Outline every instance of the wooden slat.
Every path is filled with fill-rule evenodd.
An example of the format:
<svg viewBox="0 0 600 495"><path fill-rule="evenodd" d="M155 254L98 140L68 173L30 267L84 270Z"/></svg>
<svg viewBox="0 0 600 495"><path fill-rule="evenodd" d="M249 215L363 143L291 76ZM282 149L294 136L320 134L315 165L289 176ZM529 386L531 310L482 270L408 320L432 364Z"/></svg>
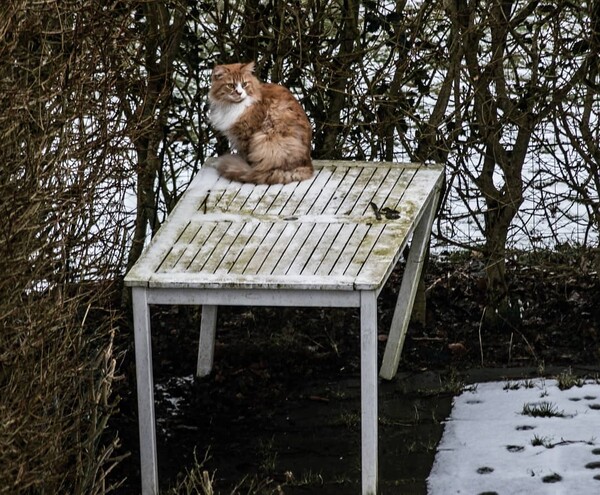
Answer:
<svg viewBox="0 0 600 495"><path fill-rule="evenodd" d="M271 205L267 213L268 214L275 215L279 216L287 205L290 200L290 198L296 195L296 190L299 184L300 183L295 182L281 187L281 189L279 193Z"/></svg>
<svg viewBox="0 0 600 495"><path fill-rule="evenodd" d="M345 249L353 235L357 227L357 224L348 223L346 224L341 224L341 227L334 241L323 257L316 271L316 275L321 275L325 277L329 276L335 265L340 261L343 263L343 260L340 260L340 256Z"/></svg>
<svg viewBox="0 0 600 495"><path fill-rule="evenodd" d="M204 271L207 273L214 273L225 257L226 257L244 226L243 222L242 223L230 224L219 241L215 244L213 252L205 261L203 265L197 264L195 270L193 267L193 263L191 269L195 271Z"/></svg>
<svg viewBox="0 0 600 495"><path fill-rule="evenodd" d="M273 190L269 195L267 192L268 187L264 185L254 186L254 187L247 199L243 210L251 214L264 214L270 205L278 191ZM267 199L265 199L265 195L267 195Z"/></svg>
<svg viewBox="0 0 600 495"><path fill-rule="evenodd" d="M355 203L352 208L352 211L359 216L364 216L368 210L370 204L377 195L383 184L386 184L386 180L390 175L390 169L376 169L374 173L371 177L368 184L361 188L361 189ZM389 180L387 182L391 183L393 181Z"/></svg>
<svg viewBox="0 0 600 495"><path fill-rule="evenodd" d="M357 251L371 227L371 224L362 223L357 224L352 236L349 241L344 247L337 261L330 271L328 275L334 278L341 276L348 272L348 268L352 261Z"/></svg>
<svg viewBox="0 0 600 495"><path fill-rule="evenodd" d="M322 238L324 233L328 226L328 223L320 223L316 224L313 224L313 228L311 229L310 233L306 239L302 248L287 270L286 276L291 276L300 275L302 272L304 267L311 257L315 255L314 253L316 249L318 241Z"/></svg>
<svg viewBox="0 0 600 495"><path fill-rule="evenodd" d="M244 208L246 208L250 197L255 187L251 184L244 184L238 189L236 194L234 198L227 204L221 204L215 205L220 209L224 211L240 211Z"/></svg>
<svg viewBox="0 0 600 495"><path fill-rule="evenodd" d="M415 214L422 210L424 205L426 198L432 195L432 178L430 173L424 173L428 170L424 169L421 173L414 173L402 196L397 203L396 208L400 207L403 203L407 203L411 210L415 210Z"/></svg>
<svg viewBox="0 0 600 495"><path fill-rule="evenodd" d="M271 186L264 190L262 195L252 210L254 214L259 215L265 215L269 213L272 207L275 208L277 203L279 197L283 186L279 184ZM257 186L262 188L264 186Z"/></svg>
<svg viewBox="0 0 600 495"><path fill-rule="evenodd" d="M347 271L346 275L350 275L356 276L357 282L357 287L361 287L371 285L369 281L376 285L381 285L398 260L401 252L398 248L398 239L404 239L400 246L404 248L407 238L404 236L408 223L398 224L393 226L387 225L379 236L372 244L371 249L364 261L362 261L361 256L366 250L361 253L357 253L358 256L353 259L352 271Z"/></svg>
<svg viewBox="0 0 600 495"><path fill-rule="evenodd" d="M355 278L341 276L334 280L329 278L325 279L320 276L287 276L285 287L280 276L258 274L260 275L231 275L196 273L181 273L177 272L171 274L168 279L157 275L152 276L148 281L148 285L153 288L180 289L192 288L220 290L243 289L248 300L252 298L251 292L255 289L259 290L266 289L271 291L271 298L274 298L272 290L276 289L285 292L289 289L291 291L351 291L355 289ZM320 306L332 306L327 299L322 299ZM218 305L226 305L226 300L222 298ZM356 307L355 300L348 307ZM174 297L173 304L177 304ZM182 297L180 292L177 297Z"/></svg>
<svg viewBox="0 0 600 495"><path fill-rule="evenodd" d="M294 193L290 197L286 204L282 209L280 213L280 217L290 217L294 215L300 203L304 201L309 190L313 184L313 181L309 180L300 182L296 185L298 186L294 189Z"/></svg>
<svg viewBox="0 0 600 495"><path fill-rule="evenodd" d="M226 274L232 272L232 269L242 253L250 248L249 242L259 226L259 222L245 222L242 228L234 242L220 262L219 266L215 270L215 274Z"/></svg>
<svg viewBox="0 0 600 495"><path fill-rule="evenodd" d="M335 201L339 195L344 195L346 190L354 183L355 178L350 174L349 176L350 169L347 167L336 167L328 181L319 195L309 206L307 214L316 215L323 213L331 203Z"/></svg>
<svg viewBox="0 0 600 495"><path fill-rule="evenodd" d="M256 251L243 271L243 275L257 275L271 252L275 244L281 235L286 225L285 223L281 222L273 224L263 241Z"/></svg>
<svg viewBox="0 0 600 495"><path fill-rule="evenodd" d="M344 275L349 276L356 276L367 261L369 256L385 227L385 224L381 223L371 225L369 229L363 238L345 272Z"/></svg>
<svg viewBox="0 0 600 495"><path fill-rule="evenodd" d="M377 170L376 168L364 168L360 170L360 174L345 197L343 201L339 206L336 212L342 215L355 215L354 207L363 190L367 185L373 175Z"/></svg>
<svg viewBox="0 0 600 495"><path fill-rule="evenodd" d="M342 229L343 224L339 223L329 223L326 227L321 238L316 243L313 252L302 270L301 274L310 276L315 275L324 258L331 249L339 234Z"/></svg>
<svg viewBox="0 0 600 495"><path fill-rule="evenodd" d="M240 187L236 183L236 187L229 188L224 190L211 191L208 196L207 203L207 211L230 211L230 205L235 201L238 196L240 191Z"/></svg>
<svg viewBox="0 0 600 495"><path fill-rule="evenodd" d="M385 179L378 184L374 188L367 190L362 194L354 208L357 214L362 216L375 214L374 213L371 206L371 202L380 208L389 207L390 196L396 185L400 180L403 171L395 168L389 170Z"/></svg>
<svg viewBox="0 0 600 495"><path fill-rule="evenodd" d="M237 194L239 189L239 185L227 188L225 183L219 179L214 185L212 189L208 189L204 198L197 208L198 212L203 213L209 211L223 211L227 210L228 206Z"/></svg>
<svg viewBox="0 0 600 495"><path fill-rule="evenodd" d="M213 224L214 228L206 238L200 239L194 250L188 250L177 265L176 271L181 272L189 271L192 272L199 272L208 259L214 252L216 246L232 224L229 222L220 222Z"/></svg>
<svg viewBox="0 0 600 495"><path fill-rule="evenodd" d="M278 275L284 275L288 274L290 268L301 252L309 248L306 242L312 231L315 227L315 223L301 223L295 231L293 238L286 248L282 255L273 268L271 274Z"/></svg>
<svg viewBox="0 0 600 495"><path fill-rule="evenodd" d="M397 209L399 204L401 204L404 194L415 174L416 170L403 170L386 197L381 199L378 197L373 201L381 208L387 207L393 209Z"/></svg>
<svg viewBox="0 0 600 495"><path fill-rule="evenodd" d="M297 230L298 230L299 224L295 222L288 222L283 224L283 229L280 235L262 264L259 272L263 274L272 274L276 265L284 255L291 242L294 237Z"/></svg>
<svg viewBox="0 0 600 495"><path fill-rule="evenodd" d="M258 224L258 225L248 240L244 248L231 267L229 271L232 275L241 274L245 272L246 268L259 248L264 242L266 237L273 227L273 223L265 223L263 222Z"/></svg>
<svg viewBox="0 0 600 495"><path fill-rule="evenodd" d="M192 222L190 221L180 236L175 242L170 251L159 267L158 266L157 271L167 271L173 269L178 263L187 250L195 250L194 240L202 228L201 224L197 222Z"/></svg>
<svg viewBox="0 0 600 495"><path fill-rule="evenodd" d="M323 168L311 181L312 183L302 200L291 214L297 216L306 214L310 209L324 189L325 189L328 182L333 174L333 170L330 168Z"/></svg>

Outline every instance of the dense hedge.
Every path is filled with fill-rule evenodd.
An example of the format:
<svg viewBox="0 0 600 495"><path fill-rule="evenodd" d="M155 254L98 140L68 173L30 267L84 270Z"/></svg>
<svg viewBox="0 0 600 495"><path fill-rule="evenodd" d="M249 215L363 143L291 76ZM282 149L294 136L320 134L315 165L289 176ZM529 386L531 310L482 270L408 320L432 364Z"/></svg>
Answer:
<svg viewBox="0 0 600 495"><path fill-rule="evenodd" d="M125 233L122 211L122 167L112 153L119 147L119 132L105 117L114 75L104 48L114 26L95 2L18 2L4 3L0 17L0 179L0 369L0 493L90 494L107 492L106 475L116 461L117 438L105 435L105 427L116 402L112 393L118 355L113 346L113 337L119 326L114 301L121 301L116 277L122 270Z"/></svg>

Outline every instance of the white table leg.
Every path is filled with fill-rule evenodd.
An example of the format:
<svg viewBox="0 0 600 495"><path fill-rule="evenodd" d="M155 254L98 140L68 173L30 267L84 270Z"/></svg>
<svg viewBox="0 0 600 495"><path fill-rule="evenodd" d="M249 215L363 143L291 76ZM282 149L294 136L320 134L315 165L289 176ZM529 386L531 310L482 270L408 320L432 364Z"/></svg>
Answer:
<svg viewBox="0 0 600 495"><path fill-rule="evenodd" d="M380 372L380 376L390 381L396 374L416 294L419 278L424 264L425 256L431 233L432 223L435 216L439 193L432 197L431 201L415 229L399 293L394 312Z"/></svg>
<svg viewBox="0 0 600 495"><path fill-rule="evenodd" d="M199 342L197 368L196 376L201 377L207 376L212 371L214 356L214 350L217 315L217 305L202 305L201 324Z"/></svg>
<svg viewBox="0 0 600 495"><path fill-rule="evenodd" d="M146 289L141 287L134 287L132 291L134 326L136 369L140 441L142 495L158 495L158 475L154 405L152 356L150 326L150 316Z"/></svg>
<svg viewBox="0 0 600 495"><path fill-rule="evenodd" d="M361 296L360 320L361 328L361 409L362 495L373 495L377 494L378 472L378 404L377 349L377 300L375 291L362 291Z"/></svg>

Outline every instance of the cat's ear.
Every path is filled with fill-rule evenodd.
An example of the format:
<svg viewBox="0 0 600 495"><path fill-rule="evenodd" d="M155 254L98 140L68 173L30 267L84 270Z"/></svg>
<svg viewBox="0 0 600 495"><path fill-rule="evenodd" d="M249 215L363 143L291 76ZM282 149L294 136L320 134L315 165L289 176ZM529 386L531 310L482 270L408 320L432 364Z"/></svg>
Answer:
<svg viewBox="0 0 600 495"><path fill-rule="evenodd" d="M242 72L253 73L255 69L255 62L253 61L243 65L241 68Z"/></svg>
<svg viewBox="0 0 600 495"><path fill-rule="evenodd" d="M214 81L222 79L225 74L227 70L224 66L220 65L218 65L213 68L212 75L212 80Z"/></svg>

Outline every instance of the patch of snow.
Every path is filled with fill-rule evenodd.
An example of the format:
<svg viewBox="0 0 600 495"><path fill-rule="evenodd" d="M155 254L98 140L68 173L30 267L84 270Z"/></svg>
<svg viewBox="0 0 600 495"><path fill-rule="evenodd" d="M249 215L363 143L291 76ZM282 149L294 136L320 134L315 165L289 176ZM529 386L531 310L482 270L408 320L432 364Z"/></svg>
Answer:
<svg viewBox="0 0 600 495"><path fill-rule="evenodd" d="M560 391L556 380L537 379L517 382L494 382L478 384L455 398L452 411L445 428L428 481L428 494L435 495L496 493L501 495L576 494L583 495L600 493L600 383L588 381L581 386ZM550 409L558 415L544 417L524 414L524 406L535 409Z"/></svg>
<svg viewBox="0 0 600 495"><path fill-rule="evenodd" d="M189 376L177 377L168 378L165 383L157 383L155 386L156 393L160 394L161 399L168 403L168 408L172 414L179 412L180 404L184 397L182 391L183 390L187 390L192 383L194 379L193 375L187 375Z"/></svg>

